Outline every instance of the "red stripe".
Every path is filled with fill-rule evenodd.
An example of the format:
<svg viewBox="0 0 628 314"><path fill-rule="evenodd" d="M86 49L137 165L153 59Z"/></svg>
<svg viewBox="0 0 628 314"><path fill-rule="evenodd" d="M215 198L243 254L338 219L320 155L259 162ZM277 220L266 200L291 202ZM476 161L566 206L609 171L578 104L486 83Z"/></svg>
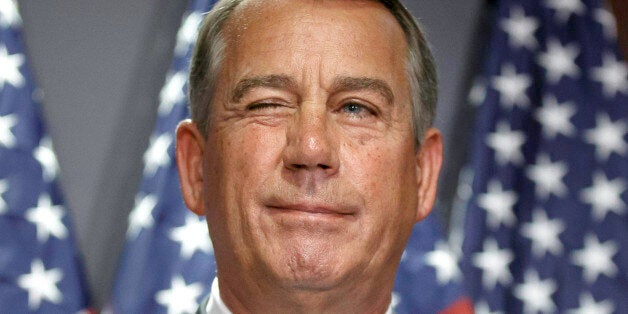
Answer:
<svg viewBox="0 0 628 314"><path fill-rule="evenodd" d="M474 310L472 301L470 299L466 298L462 298L451 305L447 308L439 312L439 314L474 314Z"/></svg>

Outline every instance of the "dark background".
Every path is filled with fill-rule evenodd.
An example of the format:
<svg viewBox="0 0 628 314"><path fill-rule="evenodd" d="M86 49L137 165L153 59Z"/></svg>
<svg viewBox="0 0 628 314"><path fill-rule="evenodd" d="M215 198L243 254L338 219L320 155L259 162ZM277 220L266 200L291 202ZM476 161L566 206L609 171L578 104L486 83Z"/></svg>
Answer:
<svg viewBox="0 0 628 314"><path fill-rule="evenodd" d="M42 91L44 115L55 146L61 169L61 182L74 222L76 235L85 260L91 291L98 309L107 301L125 236L128 212L132 209L142 170L142 156L155 120L159 93L169 67L177 31L188 1L124 0L41 1L19 0L24 27L24 35L32 68L38 84ZM405 0L408 6L419 19L432 45L438 68L440 98L436 125L444 132L446 159L441 179L439 209L445 218L450 210L458 171L464 158L473 110L465 103L471 75L478 61L484 33L480 27L484 1L478 0Z"/></svg>

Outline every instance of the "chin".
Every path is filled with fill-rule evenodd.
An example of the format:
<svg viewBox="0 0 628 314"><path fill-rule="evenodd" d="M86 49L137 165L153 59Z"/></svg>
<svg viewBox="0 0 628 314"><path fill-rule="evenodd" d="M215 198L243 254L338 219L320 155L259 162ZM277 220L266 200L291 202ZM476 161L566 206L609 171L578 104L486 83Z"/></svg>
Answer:
<svg viewBox="0 0 628 314"><path fill-rule="evenodd" d="M325 291L346 283L348 279L352 278L351 274L356 273L361 265L354 260L348 260L347 257L352 255L341 252L336 252L340 248L331 246L327 242L322 245L318 245L311 242L317 242L310 239L304 243L291 243L291 246L286 246L280 261L276 260L274 262L275 273L284 287L308 291Z"/></svg>

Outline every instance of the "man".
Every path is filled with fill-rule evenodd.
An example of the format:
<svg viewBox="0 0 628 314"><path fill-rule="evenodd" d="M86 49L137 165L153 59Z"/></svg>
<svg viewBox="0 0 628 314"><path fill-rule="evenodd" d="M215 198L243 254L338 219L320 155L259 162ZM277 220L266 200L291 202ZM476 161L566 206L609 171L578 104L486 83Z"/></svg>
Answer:
<svg viewBox="0 0 628 314"><path fill-rule="evenodd" d="M413 225L427 216L433 206L442 158L441 134L431 127L436 99L435 73L430 54L422 35L406 9L397 1L254 0L220 1L206 17L198 39L190 74L190 96L192 121L183 121L178 127L176 155L184 200L193 213L206 216L217 264L217 276L210 298L199 311L213 313L287 313L310 312L349 313L383 313L389 310L395 273Z"/></svg>

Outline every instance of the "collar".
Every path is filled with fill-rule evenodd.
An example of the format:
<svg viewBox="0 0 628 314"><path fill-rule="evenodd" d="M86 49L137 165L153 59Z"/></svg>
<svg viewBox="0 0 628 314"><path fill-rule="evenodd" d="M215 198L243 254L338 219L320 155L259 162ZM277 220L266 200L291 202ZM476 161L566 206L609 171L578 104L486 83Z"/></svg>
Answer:
<svg viewBox="0 0 628 314"><path fill-rule="evenodd" d="M217 277L213 279L212 285L210 294L206 301L202 303L199 312L203 314L233 314L224 303L221 299L219 289ZM385 314L394 314L391 303L388 308Z"/></svg>
<svg viewBox="0 0 628 314"><path fill-rule="evenodd" d="M224 303L221 298L220 295L217 276L215 277L212 283L211 291L206 305L204 308L204 314L233 314Z"/></svg>

